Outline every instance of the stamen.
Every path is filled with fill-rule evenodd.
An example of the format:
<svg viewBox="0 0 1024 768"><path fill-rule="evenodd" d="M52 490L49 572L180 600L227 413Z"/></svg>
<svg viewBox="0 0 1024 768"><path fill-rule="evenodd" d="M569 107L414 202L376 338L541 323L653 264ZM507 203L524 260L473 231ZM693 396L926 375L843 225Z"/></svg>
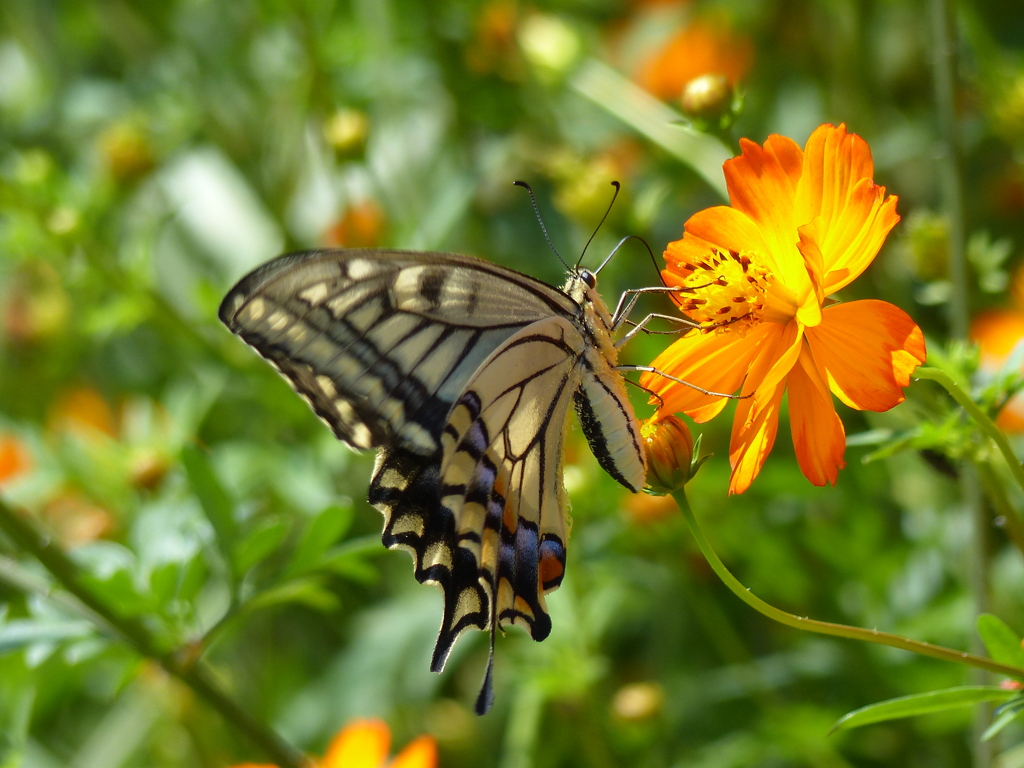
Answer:
<svg viewBox="0 0 1024 768"><path fill-rule="evenodd" d="M680 307L690 318L704 326L704 333L728 326L741 332L761 320L768 293L774 282L773 276L756 253L742 252L713 248L703 258L682 264L684 275L680 289L687 297L679 301Z"/></svg>

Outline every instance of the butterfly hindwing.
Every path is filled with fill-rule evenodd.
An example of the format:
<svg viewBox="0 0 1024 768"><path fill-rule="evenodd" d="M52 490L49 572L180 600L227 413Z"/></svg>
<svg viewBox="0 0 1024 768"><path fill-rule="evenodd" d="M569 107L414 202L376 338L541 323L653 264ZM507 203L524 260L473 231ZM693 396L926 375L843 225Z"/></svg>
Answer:
<svg viewBox="0 0 1024 768"><path fill-rule="evenodd" d="M385 523L382 539L386 547L409 550L413 558L415 578L422 583L437 584L444 594L444 614L431 665L432 671L441 671L452 647L460 634L469 628L487 629L489 618L488 597L478 578L479 565L471 552L458 546L455 517L452 511L439 502L440 452L431 457L423 457L402 449L384 448L379 452L369 491L369 501L384 513Z"/></svg>
<svg viewBox="0 0 1024 768"><path fill-rule="evenodd" d="M442 503L454 512L459 545L472 551L480 564L480 576L492 598L492 620L500 628L519 623L538 641L551 631L543 594L559 584L564 563L564 545L567 538L567 504L562 479L564 433L569 405L580 381L581 361L585 348L580 332L565 318L554 317L526 327L503 344L478 370L453 410L442 437L444 456L441 471Z"/></svg>

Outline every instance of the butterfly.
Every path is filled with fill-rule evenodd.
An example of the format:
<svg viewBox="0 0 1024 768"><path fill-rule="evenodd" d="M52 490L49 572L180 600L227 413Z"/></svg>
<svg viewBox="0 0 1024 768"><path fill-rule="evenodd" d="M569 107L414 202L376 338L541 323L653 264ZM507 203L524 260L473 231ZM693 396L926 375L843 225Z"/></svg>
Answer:
<svg viewBox="0 0 1024 768"><path fill-rule="evenodd" d="M483 715L493 703L494 631L519 624L538 642L552 630L544 595L560 586L565 570L568 533L567 500L562 478L570 403L601 467L630 491L639 492L644 484L646 463L638 424L619 373L613 332L622 324L598 295L596 272L572 266L562 289L468 255L377 249L313 250L281 256L255 269L230 290L218 311L222 321L278 369L340 440L356 450L378 449L368 499L384 516L383 544L412 552L416 580L440 586L444 599L443 617L430 668L440 673L458 636L471 627L490 632L490 655L475 710Z"/></svg>

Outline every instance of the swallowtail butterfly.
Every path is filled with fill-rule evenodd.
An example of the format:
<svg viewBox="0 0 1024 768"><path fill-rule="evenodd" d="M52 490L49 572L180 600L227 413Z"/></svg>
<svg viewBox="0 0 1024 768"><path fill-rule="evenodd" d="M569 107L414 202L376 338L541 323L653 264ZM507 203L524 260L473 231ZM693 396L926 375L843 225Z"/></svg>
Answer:
<svg viewBox="0 0 1024 768"><path fill-rule="evenodd" d="M368 500L384 514L383 544L412 552L416 580L441 586L445 609L430 668L440 672L457 638L470 627L491 632L491 652L476 708L481 715L491 707L495 629L520 624L539 642L552 629L544 595L560 586L566 565L567 499L563 484L564 440L570 403L602 468L634 493L644 486L645 460L637 421L616 366L613 317L596 290L596 273L572 267L561 290L517 272L466 255L390 250L317 250L282 256L254 270L229 291L219 310L220 320L275 366L343 442L355 449L378 449Z"/></svg>

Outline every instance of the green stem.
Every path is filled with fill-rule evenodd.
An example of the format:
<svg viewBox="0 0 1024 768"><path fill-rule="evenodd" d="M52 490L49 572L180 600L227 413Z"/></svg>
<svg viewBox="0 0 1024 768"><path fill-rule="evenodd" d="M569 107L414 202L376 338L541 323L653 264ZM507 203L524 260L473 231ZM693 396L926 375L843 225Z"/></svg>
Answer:
<svg viewBox="0 0 1024 768"><path fill-rule="evenodd" d="M177 653L162 647L142 622L134 617L123 616L95 595L84 582L80 569L57 544L43 534L22 514L0 500L0 526L20 548L34 556L87 610L101 619L101 628L114 630L119 637L143 656L157 661L167 672L187 685L277 763L280 768L301 768L308 765L304 756L267 726L254 718L229 697L216 682L208 669L200 663L191 661L188 652Z"/></svg>
<svg viewBox="0 0 1024 768"><path fill-rule="evenodd" d="M689 504L684 490L680 489L672 494L680 508L689 527L702 553L716 574L735 595L760 613L780 623L797 629L893 647L919 654L974 667L1019 680L1024 680L1024 669L1002 664L986 658L889 633L796 616L775 607L758 598L733 575L719 558L704 535Z"/></svg>
<svg viewBox="0 0 1024 768"><path fill-rule="evenodd" d="M957 42L953 3L949 0L932 0L933 28L933 72L939 140L937 168L944 209L949 223L950 275L952 290L949 312L951 335L956 339L967 339L969 324L969 287L964 244L965 240L964 193L961 169L962 155L956 103L957 75Z"/></svg>
<svg viewBox="0 0 1024 768"><path fill-rule="evenodd" d="M1024 467L1017 458L1005 434L998 428L994 422L946 372L933 367L919 367L913 374L915 378L934 381L944 388L970 416L984 435L992 440L1005 460L1016 482L1024 491Z"/></svg>
<svg viewBox="0 0 1024 768"><path fill-rule="evenodd" d="M981 482L981 486L992 507L1001 520L1001 527L1010 541L1024 554L1024 523L1006 494L1004 485L1000 480L989 461L977 460L973 464Z"/></svg>
<svg viewBox="0 0 1024 768"><path fill-rule="evenodd" d="M931 0L933 69L936 115L939 132L937 160L938 180L949 230L950 276L952 291L948 317L952 339L963 341L967 339L970 319L968 268L966 257L966 227L962 144L958 118L957 97L958 81L956 0ZM990 570L990 521L977 474L971 464L963 461L960 472L961 493L971 524L969 582L977 613L988 612L990 600L989 576ZM980 707L974 715L975 768L984 768L992 763L991 745L982 737L989 714ZM974 637L975 648L980 648L980 638Z"/></svg>

